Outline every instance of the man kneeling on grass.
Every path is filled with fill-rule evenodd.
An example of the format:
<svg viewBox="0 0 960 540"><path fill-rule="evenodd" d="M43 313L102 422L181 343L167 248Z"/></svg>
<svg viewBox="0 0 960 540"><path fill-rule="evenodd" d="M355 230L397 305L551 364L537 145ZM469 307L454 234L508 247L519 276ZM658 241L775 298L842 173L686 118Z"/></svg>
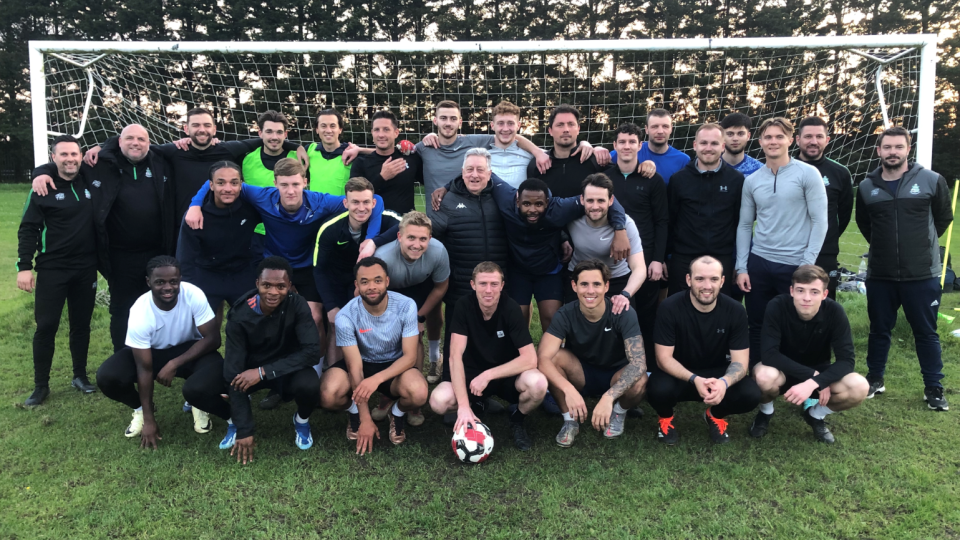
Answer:
<svg viewBox="0 0 960 540"><path fill-rule="evenodd" d="M319 380L313 367L321 356L320 341L308 302L305 298L293 292L291 278L294 270L284 258L274 256L263 259L257 270L256 289L242 295L227 314L225 359L220 373L194 377L184 385L184 395L193 405L228 421L227 434L219 445L220 449L231 449L231 456L236 453L238 462L252 462L254 446L254 426L249 395L261 389L275 390L284 401L296 401L297 412L293 418L296 445L302 450L308 449L314 444L308 419L319 402ZM229 394L229 404L222 399L222 394Z"/></svg>
<svg viewBox="0 0 960 540"><path fill-rule="evenodd" d="M789 295L781 295L773 299L767 307L761 337L761 363L754 368L754 377L763 394L760 409L750 429L751 436L758 438L766 434L774 411L773 400L781 394L788 403L803 406L803 419L811 426L818 441L832 444L836 440L824 421L825 415L859 406L866 397L869 389L867 379L854 372L855 359L853 342L849 322L841 305L827 297L829 276L822 268L814 265L802 265L794 272ZM831 364L831 348L836 360Z"/></svg>

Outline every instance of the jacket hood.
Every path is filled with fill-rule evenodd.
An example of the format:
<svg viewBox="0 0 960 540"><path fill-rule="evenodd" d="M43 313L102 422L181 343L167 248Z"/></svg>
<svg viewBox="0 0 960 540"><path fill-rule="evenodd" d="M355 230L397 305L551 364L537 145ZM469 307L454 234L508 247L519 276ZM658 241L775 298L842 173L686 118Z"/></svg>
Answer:
<svg viewBox="0 0 960 540"><path fill-rule="evenodd" d="M462 196L474 196L466 187L463 177L461 175L452 181L451 192L452 192ZM481 191L480 195L488 194L492 194L494 185L493 176L492 176L486 187Z"/></svg>

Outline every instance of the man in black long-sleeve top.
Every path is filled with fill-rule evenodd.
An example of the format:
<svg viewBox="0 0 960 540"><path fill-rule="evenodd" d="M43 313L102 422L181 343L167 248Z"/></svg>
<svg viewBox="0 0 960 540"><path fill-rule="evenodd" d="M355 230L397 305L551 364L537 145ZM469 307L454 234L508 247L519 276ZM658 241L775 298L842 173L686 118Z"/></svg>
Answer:
<svg viewBox="0 0 960 540"><path fill-rule="evenodd" d="M821 175L826 189L828 204L828 230L815 264L825 270L830 278L828 293L829 299L836 300L836 289L839 282L838 259L840 238L851 221L854 203L854 193L851 173L845 166L826 157L825 150L830 140L827 123L819 117L811 116L800 121L797 129L796 142L799 150L797 158L817 168Z"/></svg>
<svg viewBox="0 0 960 540"><path fill-rule="evenodd" d="M754 368L754 377L763 394L758 414L750 429L750 435L759 438L766 434L773 411L773 399L782 394L787 402L804 407L803 418L812 428L817 439L828 444L834 443L834 437L823 421L826 415L858 406L866 397L869 386L865 378L854 372L855 357L851 329L846 315L840 304L827 298L828 274L816 265L802 265L794 272L789 295L779 295L768 304L761 333L761 363ZM830 363L832 349L835 361Z"/></svg>
<svg viewBox="0 0 960 540"><path fill-rule="evenodd" d="M183 394L191 404L228 421L228 432L218 447L222 449L236 448L237 460L246 463L253 459L254 427L251 404L247 395L265 388L278 390L283 400L296 402L297 412L293 420L296 433L295 444L304 451L312 446L313 440L308 420L319 401L320 384L314 367L321 355L319 336L306 299L291 291L292 269L287 261L279 257L268 257L259 264L255 289L246 294L232 306L227 316L225 357L221 376L203 371L204 378L193 377L184 384ZM220 397L223 393L229 393L229 404Z"/></svg>
<svg viewBox="0 0 960 540"><path fill-rule="evenodd" d="M25 402L27 406L38 406L49 396L49 379L55 348L55 337L58 330L64 303L68 303L70 330L70 348L73 364L72 386L84 393L92 393L97 389L89 381L86 374L87 357L90 335L90 324L97 290L98 236L95 224L95 200L79 173L81 153L79 143L72 136L59 136L54 140L51 152L56 171L53 178L57 191L41 196L32 192L28 197L18 234L17 286L28 293L36 289L35 316L37 326L33 340L35 390ZM34 253L36 257L37 278L32 274Z"/></svg>

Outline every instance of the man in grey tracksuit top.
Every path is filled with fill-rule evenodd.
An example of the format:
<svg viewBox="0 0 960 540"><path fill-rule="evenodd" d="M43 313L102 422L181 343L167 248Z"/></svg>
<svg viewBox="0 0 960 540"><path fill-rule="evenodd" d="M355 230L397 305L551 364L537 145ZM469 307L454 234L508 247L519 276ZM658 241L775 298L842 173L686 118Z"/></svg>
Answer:
<svg viewBox="0 0 960 540"><path fill-rule="evenodd" d="M794 129L788 120L781 118L771 118L762 123L758 135L766 160L765 166L747 177L743 186L740 216L737 235L737 284L745 294L750 334L750 367L759 362L760 337L766 306L776 295L789 293L793 273L800 264L815 264L828 229L826 192L821 176L816 168L790 157L789 148Z"/></svg>

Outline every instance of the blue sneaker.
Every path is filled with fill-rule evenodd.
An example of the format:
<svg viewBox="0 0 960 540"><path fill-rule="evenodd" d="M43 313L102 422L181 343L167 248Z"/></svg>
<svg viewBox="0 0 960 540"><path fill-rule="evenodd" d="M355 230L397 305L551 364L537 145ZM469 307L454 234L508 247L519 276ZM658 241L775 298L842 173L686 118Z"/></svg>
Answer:
<svg viewBox="0 0 960 540"><path fill-rule="evenodd" d="M545 397L541 405L543 409L547 414L554 415L560 415L562 414L557 403L551 393L548 392Z"/></svg>
<svg viewBox="0 0 960 540"><path fill-rule="evenodd" d="M192 411L192 407L189 402L184 402L182 409L184 413L191 413Z"/></svg>
<svg viewBox="0 0 960 540"><path fill-rule="evenodd" d="M235 445L236 437L236 428L235 424L230 423L227 427L227 432L224 438L219 444L219 448L222 450L230 449Z"/></svg>
<svg viewBox="0 0 960 540"><path fill-rule="evenodd" d="M293 420L296 433L295 440L296 445L302 450L306 450L312 447L313 443L312 435L309 423L300 423L296 421L296 413Z"/></svg>

